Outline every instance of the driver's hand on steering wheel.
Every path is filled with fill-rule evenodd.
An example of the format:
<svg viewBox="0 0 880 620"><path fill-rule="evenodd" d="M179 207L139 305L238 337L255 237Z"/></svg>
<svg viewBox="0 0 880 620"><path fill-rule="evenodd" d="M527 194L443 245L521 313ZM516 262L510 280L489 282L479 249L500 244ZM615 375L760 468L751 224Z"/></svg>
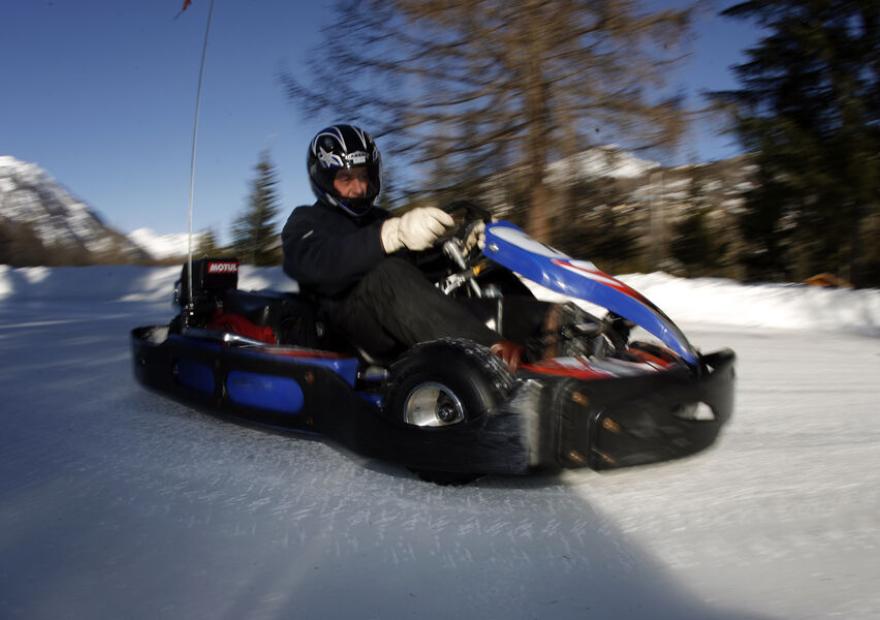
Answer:
<svg viewBox="0 0 880 620"><path fill-rule="evenodd" d="M465 254L469 254L475 247L479 247L482 250L485 246L485 229L486 225L484 221L479 221L470 227L464 242L464 248Z"/></svg>
<svg viewBox="0 0 880 620"><path fill-rule="evenodd" d="M383 224L381 230L381 241L386 254L391 254L402 248L406 248L413 251L421 251L430 247L451 228L455 225L453 218L448 214L440 209L433 207L421 207L412 210L399 217L393 217L386 220Z"/></svg>

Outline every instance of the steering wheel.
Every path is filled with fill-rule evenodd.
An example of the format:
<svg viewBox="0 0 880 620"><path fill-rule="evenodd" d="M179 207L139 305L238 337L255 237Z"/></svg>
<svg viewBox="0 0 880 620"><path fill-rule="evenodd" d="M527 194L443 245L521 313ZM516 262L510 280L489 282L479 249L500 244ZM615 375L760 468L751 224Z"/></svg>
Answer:
<svg viewBox="0 0 880 620"><path fill-rule="evenodd" d="M447 295L467 291L470 296L483 297L489 295L493 296L510 294L534 299L533 293L512 273L504 269L494 269L490 261L485 261L481 252L465 252L465 243L474 227L481 223L488 224L494 220L491 212L475 203L467 200L457 200L438 207L454 217L462 213L462 220L460 224L441 238L434 247L459 268L459 272L448 275L437 282L438 287ZM478 281L472 268L480 262L480 277Z"/></svg>
<svg viewBox="0 0 880 620"><path fill-rule="evenodd" d="M457 238L463 243L475 225L481 222L488 225L492 220L492 214L486 209L468 200L457 200L452 202L441 205L439 208L446 213L454 217L462 213L462 222L448 234L445 238Z"/></svg>
<svg viewBox="0 0 880 620"><path fill-rule="evenodd" d="M453 217L462 212L463 221L439 240L435 246L442 248L443 254L463 272L447 278L445 286L441 286L447 294L466 283L475 295L479 297L483 294L480 286L474 279L464 277L464 273L468 272L473 261L472 252L467 252L465 245L468 238L476 226L481 223L486 224L492 222L492 216L489 211L472 202L465 200L458 200L441 206L440 209Z"/></svg>

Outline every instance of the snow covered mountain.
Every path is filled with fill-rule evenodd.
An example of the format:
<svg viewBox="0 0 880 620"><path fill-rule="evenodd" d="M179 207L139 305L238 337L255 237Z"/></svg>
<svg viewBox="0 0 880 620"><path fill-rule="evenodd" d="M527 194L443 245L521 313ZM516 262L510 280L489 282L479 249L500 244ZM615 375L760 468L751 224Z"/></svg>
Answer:
<svg viewBox="0 0 880 620"><path fill-rule="evenodd" d="M160 260L183 257L188 253L188 233L157 234L150 228L139 228L128 234L128 239L146 251L153 259ZM194 233L192 244L194 250L198 247L203 233Z"/></svg>
<svg viewBox="0 0 880 620"><path fill-rule="evenodd" d="M23 229L34 237L47 253L71 257L77 262L128 262L149 259L148 253L117 231L107 226L87 204L74 196L38 165L22 161L10 156L0 156L0 225L15 231L15 235L20 237Z"/></svg>
<svg viewBox="0 0 880 620"><path fill-rule="evenodd" d="M747 154L724 160L675 166L668 166L652 160L641 158L615 145L605 145L590 148L567 158L560 159L548 165L544 180L553 191L561 192L580 183L594 183L599 181L603 192L602 198L595 197L594 201L604 200L616 204L627 204L639 208L644 215L659 206L671 218L688 205L699 202L721 212L733 211L742 204L743 193L753 187L755 167ZM490 178L484 189L485 199L494 212L504 215L511 207L507 191L525 173L520 166Z"/></svg>
<svg viewBox="0 0 880 620"><path fill-rule="evenodd" d="M754 166L747 154L724 160L675 166L667 166L655 161L640 158L614 145L608 145L592 148L565 159L554 162L547 167L546 181L553 189L560 189L580 182L602 180L613 182L614 192L618 200L640 206L646 214L651 203L661 205L671 217L684 208L697 202L712 206L717 211L729 211L742 205L743 193L753 188Z"/></svg>
<svg viewBox="0 0 880 620"><path fill-rule="evenodd" d="M686 275L689 269L674 254L672 248L681 226L693 218L708 229L714 243L714 262L725 267L719 275L736 278L744 277L739 258L745 246L737 220L743 209L746 193L755 187L755 164L749 154L711 162L669 165L643 158L614 145L593 147L547 165L544 180L549 193L545 199L556 221L554 239L561 249L576 255L595 254L596 250L606 252L605 260L617 260L620 264L606 265L605 269L630 270L661 269L676 275ZM520 165L486 180L481 188L480 200L499 218L515 219L522 216L523 197L530 191L524 182L529 172ZM589 239L613 238L618 250L603 249ZM614 250L627 259L606 255Z"/></svg>
<svg viewBox="0 0 880 620"><path fill-rule="evenodd" d="M613 145L607 145L592 148L565 159L557 161L548 165L546 180L551 185L558 185L572 179L585 180L607 177L619 179L639 178L654 170L661 168L661 163L640 158Z"/></svg>

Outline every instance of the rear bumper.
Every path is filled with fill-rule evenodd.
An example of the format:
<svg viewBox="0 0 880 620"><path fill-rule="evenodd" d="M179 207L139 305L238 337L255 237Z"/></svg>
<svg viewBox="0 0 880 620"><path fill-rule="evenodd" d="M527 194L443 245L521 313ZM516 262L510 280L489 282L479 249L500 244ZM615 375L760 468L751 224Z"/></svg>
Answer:
<svg viewBox="0 0 880 620"><path fill-rule="evenodd" d="M539 416L536 432L532 437L531 467L567 468L587 467L598 470L658 462L687 456L703 450L712 444L731 415L734 403L735 355L730 349L700 357L698 369L678 369L639 376L595 381L564 379L545 383L540 395Z"/></svg>

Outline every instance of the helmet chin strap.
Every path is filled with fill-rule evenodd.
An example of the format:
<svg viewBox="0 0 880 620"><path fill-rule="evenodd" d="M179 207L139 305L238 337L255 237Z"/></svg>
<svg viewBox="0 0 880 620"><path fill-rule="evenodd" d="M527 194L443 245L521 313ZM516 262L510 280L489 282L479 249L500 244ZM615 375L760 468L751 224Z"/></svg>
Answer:
<svg viewBox="0 0 880 620"><path fill-rule="evenodd" d="M366 214L374 204L375 199L371 200L364 198L345 199L333 195L329 192L323 191L322 193L327 202L331 205L339 208L348 214L354 217L360 217ZM355 201L360 201L364 208L358 209L352 203Z"/></svg>
<svg viewBox="0 0 880 620"><path fill-rule="evenodd" d="M335 198L333 199L337 206L347 213L355 217L360 217L366 214L373 205L365 199L351 199L361 201L364 206L360 209L356 209L347 201Z"/></svg>

